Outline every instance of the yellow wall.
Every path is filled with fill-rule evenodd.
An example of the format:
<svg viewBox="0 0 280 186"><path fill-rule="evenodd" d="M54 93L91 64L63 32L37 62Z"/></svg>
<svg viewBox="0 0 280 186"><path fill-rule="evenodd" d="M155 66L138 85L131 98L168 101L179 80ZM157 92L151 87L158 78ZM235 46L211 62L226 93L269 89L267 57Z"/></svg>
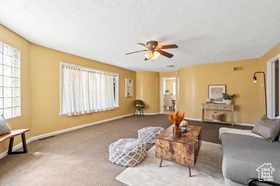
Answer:
<svg viewBox="0 0 280 186"><path fill-rule="evenodd" d="M32 122L34 135L37 135L57 130L68 128L79 125L105 119L127 114L135 112L133 101L136 97L124 98L124 79L128 78L136 81L136 74L135 72L110 65L83 58L57 51L33 44L30 51L31 57L31 68L32 90ZM59 66L60 62L71 63L108 71L120 73L120 107L111 111L99 112L86 115L71 117L63 116L59 116Z"/></svg>
<svg viewBox="0 0 280 186"><path fill-rule="evenodd" d="M280 55L280 43L278 43L278 44L269 50L265 55L260 58L261 61L265 63L266 62L274 57L278 55Z"/></svg>
<svg viewBox="0 0 280 186"><path fill-rule="evenodd" d="M250 60L245 60L230 62L208 64L185 67L179 70L178 75L178 80L180 84L180 88L178 98L178 109L185 112L186 116L192 118L201 118L201 103L205 102L208 97L208 85L213 84L227 84L227 93L232 94L238 94L239 96L235 100L237 110L235 114L235 121L243 123L253 123L265 113L264 106L264 96L263 83L253 84L251 79L255 71L265 71L265 63L259 59L248 59ZM232 67L241 67L239 71L234 71Z"/></svg>
<svg viewBox="0 0 280 186"><path fill-rule="evenodd" d="M15 33L0 25L0 40L20 50L21 52L21 68L22 79L21 83L22 91L22 116L17 118L8 120L13 129L20 128L28 128L32 130L28 135L28 137L35 136L46 133L96 121L107 119L118 116L134 113L135 109L133 103L135 97L125 98L124 95L124 79L128 78L136 81L136 72L113 66L76 56L57 51L33 44L20 37ZM99 112L75 117L59 116L59 64L61 61L94 68L119 73L120 77L120 107L111 111ZM4 150L8 143L0 143L0 153ZM18 144L19 140L16 141Z"/></svg>
<svg viewBox="0 0 280 186"><path fill-rule="evenodd" d="M146 105L145 112L148 113L156 113L160 112L160 91L159 93L160 85L159 87L160 80L160 76L158 72L136 72L136 99L140 99L144 101Z"/></svg>
<svg viewBox="0 0 280 186"><path fill-rule="evenodd" d="M21 101L22 105L22 115L23 116L8 120L8 122L11 126L11 127L15 129L20 128L32 128L31 123L31 90L30 81L29 58L30 46L31 44L27 41L13 32L12 32L6 28L4 26L0 25L0 41L4 42L16 48L21 51L21 72L22 76L21 83L21 93L22 97ZM7 142L1 145L0 143L0 153L4 148L4 146L7 146ZM31 134L30 132L29 135ZM17 141L18 143L18 138Z"/></svg>
<svg viewBox="0 0 280 186"><path fill-rule="evenodd" d="M266 62L280 53L280 43L271 49L263 56L256 59L252 59L218 63L199 65L185 67L180 69L177 74L177 96L178 110L184 111L187 117L194 118L201 118L201 105L208 97L208 84L227 84L227 89L229 94L240 94L235 100L236 107L235 121L242 123L250 123L254 124L265 112L264 99L264 87L263 80L254 85L251 81L254 72L258 71L262 71L266 72ZM233 67L241 67L241 69L237 71L233 71Z"/></svg>
<svg viewBox="0 0 280 186"><path fill-rule="evenodd" d="M177 76L177 72L160 72L160 78L167 77L176 77Z"/></svg>
<svg viewBox="0 0 280 186"><path fill-rule="evenodd" d="M161 73L155 72L136 72L113 66L50 49L30 43L15 33L0 25L0 40L20 50L22 59L21 67L22 77L21 83L22 87L22 116L20 117L8 120L12 128L30 128L31 130L28 137L46 133L49 132L109 118L134 112L133 101L136 97L124 98L124 79L128 78L136 81L136 95L137 99L143 99L147 105L145 112L150 113L156 113L160 111L160 97L159 93L160 83L160 77L177 77L177 101L179 110L186 112L186 117L197 118L201 118L201 103L207 99L208 95L208 84L227 84L228 94L236 93L240 95L235 102L238 108L235 118L237 122L252 123L264 114L263 95L263 83L252 84L250 79L255 71L265 71L266 61L280 53L280 44L274 47L262 57L257 59L242 60L233 62L219 63L185 67L176 72ZM59 116L59 63L63 61L103 70L120 73L120 108L111 111L101 112L81 116L73 117ZM243 67L240 71L232 71L235 66ZM7 143L0 144L0 152L3 150Z"/></svg>

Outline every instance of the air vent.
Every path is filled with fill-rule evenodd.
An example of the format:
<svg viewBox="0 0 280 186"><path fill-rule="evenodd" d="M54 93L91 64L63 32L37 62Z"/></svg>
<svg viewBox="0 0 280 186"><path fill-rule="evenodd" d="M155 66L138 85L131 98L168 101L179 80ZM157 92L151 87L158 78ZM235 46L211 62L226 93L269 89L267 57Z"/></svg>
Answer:
<svg viewBox="0 0 280 186"><path fill-rule="evenodd" d="M171 68L175 67L175 65L168 65L165 67Z"/></svg>

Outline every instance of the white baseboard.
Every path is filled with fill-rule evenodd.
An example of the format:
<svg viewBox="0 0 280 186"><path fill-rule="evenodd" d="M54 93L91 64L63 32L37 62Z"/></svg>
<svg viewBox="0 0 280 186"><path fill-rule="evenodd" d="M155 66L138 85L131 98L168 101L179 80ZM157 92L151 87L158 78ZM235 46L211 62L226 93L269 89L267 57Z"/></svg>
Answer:
<svg viewBox="0 0 280 186"><path fill-rule="evenodd" d="M8 153L6 152L4 152L0 154L0 159L1 159L8 155Z"/></svg>
<svg viewBox="0 0 280 186"><path fill-rule="evenodd" d="M40 135L31 137L26 140L27 145L28 144L34 141L57 135L69 132L83 128L92 126L111 121L123 118L128 117L133 115L133 112L132 114L128 114L119 116L104 120L102 120L94 122L73 127L60 130L55 131ZM22 143L19 143L13 147L13 151L20 150L18 149L22 148ZM8 155L8 152L6 151L1 153L0 154L0 159L1 159Z"/></svg>
<svg viewBox="0 0 280 186"><path fill-rule="evenodd" d="M13 146L13 151L16 151L22 148L22 143L20 143L18 144ZM1 159L8 155L8 151L7 151L0 153L0 159ZM26 143L30 143L31 142L29 138L28 140L27 138Z"/></svg>
<svg viewBox="0 0 280 186"><path fill-rule="evenodd" d="M157 115L162 113L158 112L156 113L144 113L144 115Z"/></svg>
<svg viewBox="0 0 280 186"><path fill-rule="evenodd" d="M226 124L232 125L233 123L233 125L244 126L248 126L252 127L256 125L249 123L237 123L225 122L217 121L205 120L205 122L213 122L217 123ZM201 121L203 121L203 120L199 118L195 118L185 117L185 120Z"/></svg>
<svg viewBox="0 0 280 186"><path fill-rule="evenodd" d="M45 138L58 135L61 134L69 132L83 128L88 127L95 125L101 124L102 123L111 121L127 117L134 115L132 114L126 114L128 115L123 115L115 117L109 119L103 120L98 121L86 124L84 124L73 127L60 130L51 132L49 133L44 134L30 138L31 142L34 141Z"/></svg>

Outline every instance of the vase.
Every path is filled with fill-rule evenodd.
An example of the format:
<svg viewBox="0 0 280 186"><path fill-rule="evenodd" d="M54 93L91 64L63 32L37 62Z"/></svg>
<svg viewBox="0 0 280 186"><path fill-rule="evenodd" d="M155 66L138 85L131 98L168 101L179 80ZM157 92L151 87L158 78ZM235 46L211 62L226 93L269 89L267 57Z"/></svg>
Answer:
<svg viewBox="0 0 280 186"><path fill-rule="evenodd" d="M232 102L232 100L224 100L227 105L230 105Z"/></svg>
<svg viewBox="0 0 280 186"><path fill-rule="evenodd" d="M175 124L174 123L173 132L173 136L174 138L178 138L181 137L181 130L179 126Z"/></svg>

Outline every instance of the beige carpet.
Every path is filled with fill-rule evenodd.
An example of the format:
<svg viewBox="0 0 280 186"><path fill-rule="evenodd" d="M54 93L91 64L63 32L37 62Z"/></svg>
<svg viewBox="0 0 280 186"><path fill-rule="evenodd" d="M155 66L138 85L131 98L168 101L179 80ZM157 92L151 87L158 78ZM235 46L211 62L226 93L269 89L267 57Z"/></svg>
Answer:
<svg viewBox="0 0 280 186"><path fill-rule="evenodd" d="M158 126L165 127L169 126L166 115L159 115L155 116L145 116L143 120L132 117L125 118L78 130L42 140L36 141L28 145L29 149L29 154L13 155L0 159L0 186L124 186L124 184L114 179L125 168L114 165L108 161L108 147L110 143L121 138L133 138L137 137L137 130L144 127L151 126Z"/></svg>
<svg viewBox="0 0 280 186"><path fill-rule="evenodd" d="M121 173L125 168L113 165L108 160L108 145L114 141L123 138L137 137L137 130L144 127L151 126L160 126L166 128L169 124L166 115L157 115L153 116L145 116L143 120L130 117L113 121L90 127L85 128L75 131L43 140L36 141L28 145L29 149L29 154L13 155L0 159L0 186L87 186L125 186L114 178ZM226 125L211 124L196 122L194 123L203 127L202 136L203 140L214 142L218 142L218 128Z"/></svg>
<svg viewBox="0 0 280 186"><path fill-rule="evenodd" d="M223 186L224 182L223 177L221 172L221 168L222 152L221 145L216 144L207 142L203 142L201 148L198 160L196 166L196 168L192 169L192 177L188 177L188 172L186 167L170 162L164 160L163 167L159 168L159 160L155 158L154 153L154 147L149 150L147 158L141 164L136 167L132 168L128 168L115 178L116 179L130 186L143 186L143 182L145 186L207 186L205 185L214 186Z"/></svg>

